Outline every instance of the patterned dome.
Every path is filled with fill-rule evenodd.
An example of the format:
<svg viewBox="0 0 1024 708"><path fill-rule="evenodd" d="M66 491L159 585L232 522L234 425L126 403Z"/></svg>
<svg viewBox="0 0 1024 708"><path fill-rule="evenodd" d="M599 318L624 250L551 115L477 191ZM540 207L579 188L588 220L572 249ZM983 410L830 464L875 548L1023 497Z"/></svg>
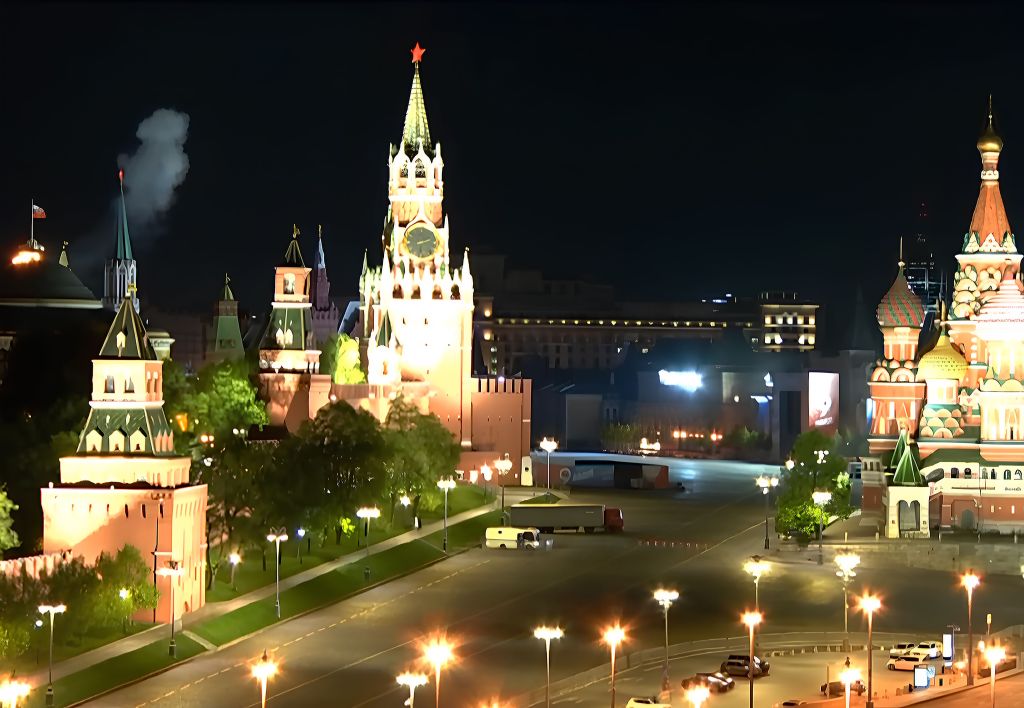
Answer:
<svg viewBox="0 0 1024 708"><path fill-rule="evenodd" d="M961 353L953 346L945 332L943 332L934 347L922 357L918 365L917 381L940 380L959 380L966 374L968 367L967 363Z"/></svg>
<svg viewBox="0 0 1024 708"><path fill-rule="evenodd" d="M997 292L986 301L976 319L980 322L991 323L999 323L1020 324L1024 323L1024 296L1021 292L1014 275L1007 270Z"/></svg>
<svg viewBox="0 0 1024 708"><path fill-rule="evenodd" d="M907 327L920 328L924 319L924 308L919 297L912 291L903 273L903 267L902 262L897 276L889 290L882 299L876 311L877 320L881 327Z"/></svg>

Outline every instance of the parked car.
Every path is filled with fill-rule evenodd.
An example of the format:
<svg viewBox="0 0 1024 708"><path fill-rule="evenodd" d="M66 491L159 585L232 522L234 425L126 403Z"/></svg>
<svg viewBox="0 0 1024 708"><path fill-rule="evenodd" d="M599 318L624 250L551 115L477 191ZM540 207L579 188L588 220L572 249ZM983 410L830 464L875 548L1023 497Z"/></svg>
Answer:
<svg viewBox="0 0 1024 708"><path fill-rule="evenodd" d="M687 689L695 686L702 685L707 686L712 692L723 693L728 691L734 688L736 684L732 677L725 674L720 672L700 672L682 681L682 688Z"/></svg>
<svg viewBox="0 0 1024 708"><path fill-rule="evenodd" d="M626 705L626 708L639 708L643 707L650 708L672 708L671 704L661 702L655 697L634 697L629 699Z"/></svg>
<svg viewBox="0 0 1024 708"><path fill-rule="evenodd" d="M745 677L749 675L750 671L749 659L745 656L741 658L731 657L721 664L720 672L733 676L741 676ZM754 664L753 674L755 678L768 675L771 666L766 662L762 661L759 657L755 657Z"/></svg>
<svg viewBox="0 0 1024 708"><path fill-rule="evenodd" d="M901 656L903 657L890 658L887 663L887 669L894 671L912 671L923 662L918 656Z"/></svg>
<svg viewBox="0 0 1024 708"><path fill-rule="evenodd" d="M788 699L776 704L773 708L788 708L794 706L800 706L807 705L808 701L803 700L799 699Z"/></svg>
<svg viewBox="0 0 1024 708"><path fill-rule="evenodd" d="M941 643L933 641L922 641L916 645L915 649L922 650L927 652L928 658L933 659L937 658L941 655L942 647Z"/></svg>
<svg viewBox="0 0 1024 708"><path fill-rule="evenodd" d="M845 685L840 681L832 681L826 684L822 684L820 688L820 693L828 698L845 696ZM860 679L850 685L851 695L861 696L866 690L866 686Z"/></svg>
<svg viewBox="0 0 1024 708"><path fill-rule="evenodd" d="M915 642L900 642L893 645L890 649L889 654L890 658L895 658L903 655L917 646Z"/></svg>
<svg viewBox="0 0 1024 708"><path fill-rule="evenodd" d="M914 648L906 652L898 658L903 658L914 659L919 662L925 662L932 658L930 650L927 648L922 648L915 646Z"/></svg>

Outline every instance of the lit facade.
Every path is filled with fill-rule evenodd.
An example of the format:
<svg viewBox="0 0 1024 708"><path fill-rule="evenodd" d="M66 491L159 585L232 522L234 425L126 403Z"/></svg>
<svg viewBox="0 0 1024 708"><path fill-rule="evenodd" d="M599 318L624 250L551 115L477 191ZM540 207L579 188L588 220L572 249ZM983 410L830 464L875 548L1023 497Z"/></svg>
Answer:
<svg viewBox="0 0 1024 708"><path fill-rule="evenodd" d="M153 554L154 577L162 596L156 612L157 621L168 621L171 615L169 582L175 582L175 616L200 608L205 602L204 561L205 557L207 486L190 484L190 458L175 455L173 431L163 411L163 362L159 359L130 297L123 298L97 358L93 360L91 408L75 454L60 459L60 483L41 490L44 525L43 552L49 554L68 551L92 564L102 552L114 553L126 544L134 545L145 556ZM156 577L156 569L172 565L181 568L181 574L171 578Z"/></svg>
<svg viewBox="0 0 1024 708"><path fill-rule="evenodd" d="M917 486L927 491L922 502L930 527L961 527L1004 532L1024 530L1024 298L1019 270L1021 257L1001 199L998 165L1003 143L994 130L990 115L988 127L977 143L982 162L981 186L976 208L959 254L948 315L941 312L938 336L920 336L926 310L919 297L912 292L904 276L901 262L899 275L877 310L885 348L870 377L874 414L869 441L870 450L898 469L893 479L879 478L880 491L865 489L866 508L874 503L889 507L898 496L896 486ZM899 441L901 433L920 450L920 478L904 473L902 483L896 481L909 462L903 464ZM912 503L900 506L906 514L887 509L888 536L914 527ZM919 341L937 340L927 352L919 353Z"/></svg>

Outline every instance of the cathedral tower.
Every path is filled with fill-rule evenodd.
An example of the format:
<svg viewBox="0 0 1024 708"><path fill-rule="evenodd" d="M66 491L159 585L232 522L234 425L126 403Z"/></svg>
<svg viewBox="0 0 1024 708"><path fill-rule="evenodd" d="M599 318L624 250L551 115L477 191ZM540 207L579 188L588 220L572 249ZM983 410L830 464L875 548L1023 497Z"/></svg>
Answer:
<svg viewBox="0 0 1024 708"><path fill-rule="evenodd" d="M238 316L238 304L230 287L230 278L225 274L223 287L216 307L214 320L206 358L206 363L244 358L244 352Z"/></svg>
<svg viewBox="0 0 1024 708"><path fill-rule="evenodd" d="M128 227L124 194L124 169L119 171L120 198L118 202L118 209L116 233L116 244L114 257L105 262L104 273L104 285L103 306L112 310L117 308L124 297L130 293L135 311L139 313L139 304L135 287L137 283L137 266L133 255Z"/></svg>
<svg viewBox="0 0 1024 708"><path fill-rule="evenodd" d="M322 347L329 337L338 334L339 320L339 310L337 305L330 300L330 282L328 278L322 236L322 227L318 227L318 239L316 260L314 265L311 296L312 308L312 324L315 334L317 345Z"/></svg>

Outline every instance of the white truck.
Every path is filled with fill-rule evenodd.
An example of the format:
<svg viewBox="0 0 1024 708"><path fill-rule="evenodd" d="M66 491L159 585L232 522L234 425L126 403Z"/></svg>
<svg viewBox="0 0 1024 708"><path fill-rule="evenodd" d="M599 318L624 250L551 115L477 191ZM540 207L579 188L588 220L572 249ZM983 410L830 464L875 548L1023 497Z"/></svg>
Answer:
<svg viewBox="0 0 1024 708"><path fill-rule="evenodd" d="M571 503L539 504L520 503L510 506L510 524L514 526L539 528L543 533L552 533L559 530L583 531L589 533L599 530L610 532L622 532L624 524L621 509L597 504L575 504Z"/></svg>
<svg viewBox="0 0 1024 708"><path fill-rule="evenodd" d="M485 544L486 548L536 549L540 547L540 532L535 528L526 528L506 526L504 527L489 527L485 533Z"/></svg>

